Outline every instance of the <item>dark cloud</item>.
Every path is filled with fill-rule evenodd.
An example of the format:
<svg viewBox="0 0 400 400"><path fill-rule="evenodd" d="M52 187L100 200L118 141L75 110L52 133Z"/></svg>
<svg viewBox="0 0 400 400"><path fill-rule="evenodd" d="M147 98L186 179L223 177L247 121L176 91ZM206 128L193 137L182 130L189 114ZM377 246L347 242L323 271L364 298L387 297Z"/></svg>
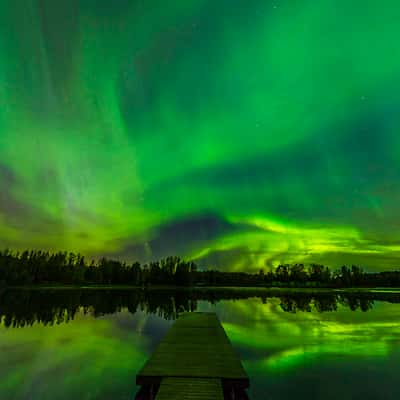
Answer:
<svg viewBox="0 0 400 400"><path fill-rule="evenodd" d="M256 228L241 224L232 224L216 214L208 213L190 216L159 226L153 233L152 238L145 242L139 241L136 238L120 240L119 244L123 249L111 255L123 258L134 259L141 261L147 261L155 259L159 259L171 255L185 255L196 249L202 249L215 239L230 233L239 232Z"/></svg>

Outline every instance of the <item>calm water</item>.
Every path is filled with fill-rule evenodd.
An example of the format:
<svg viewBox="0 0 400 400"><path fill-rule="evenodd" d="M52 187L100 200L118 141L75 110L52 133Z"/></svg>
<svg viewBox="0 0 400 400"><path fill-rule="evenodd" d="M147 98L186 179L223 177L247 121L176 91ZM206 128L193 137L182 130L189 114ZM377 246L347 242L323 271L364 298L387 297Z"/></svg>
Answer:
<svg viewBox="0 0 400 400"><path fill-rule="evenodd" d="M169 327L178 312L184 310L212 311L217 313L235 348L239 353L250 378L251 386L249 393L251 399L388 399L400 399L400 311L399 296L374 295L361 298L329 295L313 297L301 296L268 297L240 291L235 294L223 291L216 293L195 293L112 291L38 291L0 292L0 399L134 399L136 391L135 375Z"/></svg>

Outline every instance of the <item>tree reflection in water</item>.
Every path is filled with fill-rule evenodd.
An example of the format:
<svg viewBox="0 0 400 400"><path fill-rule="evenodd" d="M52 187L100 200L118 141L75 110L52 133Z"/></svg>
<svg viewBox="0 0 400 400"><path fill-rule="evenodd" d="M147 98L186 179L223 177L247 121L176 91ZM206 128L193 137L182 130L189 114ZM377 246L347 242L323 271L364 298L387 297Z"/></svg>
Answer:
<svg viewBox="0 0 400 400"><path fill-rule="evenodd" d="M176 319L180 312L192 312L197 310L199 301L204 301L214 304L222 300L234 300L254 298L259 298L264 305L272 298L279 298L282 311L291 313L316 311L321 312L336 311L339 305L346 307L353 311L360 310L365 312L373 308L375 301L387 301L395 303L400 303L400 294L386 292L376 293L366 292L354 294L350 293L325 292L312 294L304 293L290 293L272 294L251 289L223 289L178 290L150 290L88 289L4 290L0 293L0 320L7 327L20 327L29 326L37 323L48 325L66 323L74 319L79 311L97 317L118 312L126 308L132 315L138 311L157 315L168 320Z"/></svg>

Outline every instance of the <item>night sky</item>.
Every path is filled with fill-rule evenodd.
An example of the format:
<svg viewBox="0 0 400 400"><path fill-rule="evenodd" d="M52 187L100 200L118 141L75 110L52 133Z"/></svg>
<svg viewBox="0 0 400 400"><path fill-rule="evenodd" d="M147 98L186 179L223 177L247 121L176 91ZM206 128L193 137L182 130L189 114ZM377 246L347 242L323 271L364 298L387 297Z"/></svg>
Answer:
<svg viewBox="0 0 400 400"><path fill-rule="evenodd" d="M400 5L398 0L217 0L1 0L0 5L0 247L73 250L91 257L107 256L144 261L175 254L198 260L199 264L229 270L266 270L284 262L323 262L333 267L356 263L373 270L400 268Z"/></svg>

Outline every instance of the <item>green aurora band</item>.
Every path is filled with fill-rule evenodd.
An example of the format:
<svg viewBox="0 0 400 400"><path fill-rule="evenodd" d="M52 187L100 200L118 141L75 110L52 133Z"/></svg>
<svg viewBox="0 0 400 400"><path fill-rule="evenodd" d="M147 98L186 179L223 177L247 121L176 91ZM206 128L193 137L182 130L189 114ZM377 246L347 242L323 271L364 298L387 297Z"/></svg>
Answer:
<svg viewBox="0 0 400 400"><path fill-rule="evenodd" d="M15 248L71 249L95 258L104 255L142 261L175 254L198 260L200 264L235 270L271 268L282 262L323 262L335 267L343 263L357 263L374 270L399 267L400 239L400 169L400 3L396 0L324 0L318 1L206 0L165 1L155 0L3 0L0 4L0 246Z"/></svg>

